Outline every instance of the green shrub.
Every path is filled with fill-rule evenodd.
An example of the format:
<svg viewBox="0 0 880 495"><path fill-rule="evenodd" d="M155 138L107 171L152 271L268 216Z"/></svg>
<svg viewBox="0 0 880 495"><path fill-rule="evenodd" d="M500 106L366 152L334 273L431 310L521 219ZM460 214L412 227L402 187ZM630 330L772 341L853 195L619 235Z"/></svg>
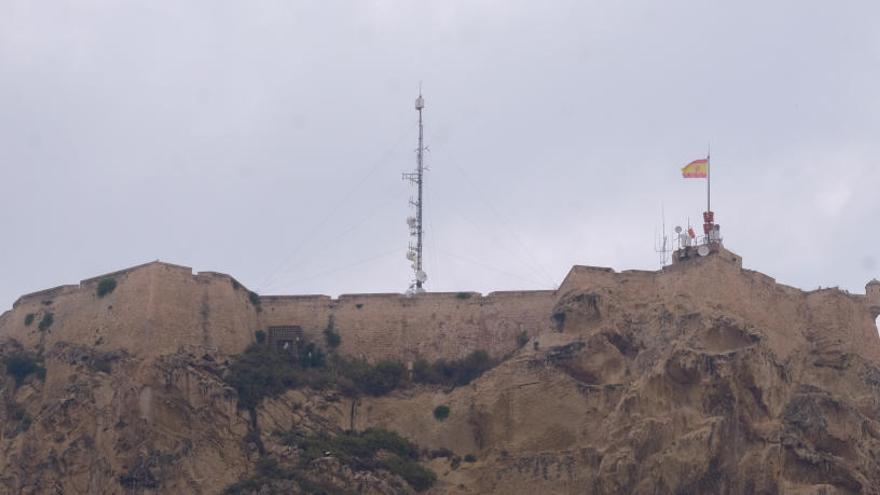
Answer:
<svg viewBox="0 0 880 495"><path fill-rule="evenodd" d="M307 434L296 431L280 433L282 443L296 447L302 451L301 466L305 467L313 460L324 456L326 452L356 470L368 470L385 469L401 477L417 491L422 491L432 486L436 479L436 474L418 464L419 450L417 446L395 432L377 428L370 428L360 433L352 432L331 436L325 433ZM376 454L383 452L381 458Z"/></svg>
<svg viewBox="0 0 880 495"><path fill-rule="evenodd" d="M260 307L261 303L259 294L253 291L249 291L248 294L249 301L250 301L252 305L258 308Z"/></svg>
<svg viewBox="0 0 880 495"><path fill-rule="evenodd" d="M101 298L113 292L117 286L117 281L113 278L103 278L98 284L96 292L97 296Z"/></svg>
<svg viewBox="0 0 880 495"><path fill-rule="evenodd" d="M456 294L456 298L460 300L466 300L471 298L472 294L468 292L459 292Z"/></svg>
<svg viewBox="0 0 880 495"><path fill-rule="evenodd" d="M441 421L445 420L450 414L450 410L449 406L445 405L440 405L435 408L433 412L435 418Z"/></svg>
<svg viewBox="0 0 880 495"><path fill-rule="evenodd" d="M469 463L473 463L477 461L477 458L472 454L468 454L464 456L464 461Z"/></svg>
<svg viewBox="0 0 880 495"><path fill-rule="evenodd" d="M523 331L517 335L516 339L517 347L520 348L524 347L528 342L529 338L528 334L525 330Z"/></svg>
<svg viewBox="0 0 880 495"><path fill-rule="evenodd" d="M399 457L390 457L383 462L385 468L394 474L399 476L403 479L418 492L424 491L430 488L436 481L436 474L418 463L412 460Z"/></svg>
<svg viewBox="0 0 880 495"><path fill-rule="evenodd" d="M363 360L347 360L341 359L335 362L342 375L352 381L358 391L369 395L378 396L384 395L392 391L405 382L406 376L406 367L401 363L396 361L384 360L372 365Z"/></svg>
<svg viewBox="0 0 880 495"><path fill-rule="evenodd" d="M341 335L334 330L333 328L328 326L323 332L326 344L332 349L338 347L341 343Z"/></svg>
<svg viewBox="0 0 880 495"><path fill-rule="evenodd" d="M39 331L44 331L51 327L54 322L54 316L52 312L48 312L43 315L41 320L38 325Z"/></svg>
<svg viewBox="0 0 880 495"><path fill-rule="evenodd" d="M19 387L27 377L33 374L40 379L45 379L46 371L39 360L34 356L26 352L19 352L6 357L3 361L6 369L6 373L14 378L16 387Z"/></svg>
<svg viewBox="0 0 880 495"><path fill-rule="evenodd" d="M243 409L254 409L263 398L279 395L288 389L301 385L301 377L293 355L262 345L250 345L245 352L234 359L230 366L225 379L238 393L238 406Z"/></svg>
<svg viewBox="0 0 880 495"><path fill-rule="evenodd" d="M463 359L449 361L441 359L429 364L425 359L418 359L413 366L413 381L419 383L450 386L463 386L478 378L481 374L495 365L485 351L479 350L471 353Z"/></svg>
<svg viewBox="0 0 880 495"><path fill-rule="evenodd" d="M24 322L25 326L30 326L33 322L36 316L32 313L28 313L25 317Z"/></svg>
<svg viewBox="0 0 880 495"><path fill-rule="evenodd" d="M266 339L266 332L262 330L257 330L256 329L255 334L256 343L261 344L265 343Z"/></svg>

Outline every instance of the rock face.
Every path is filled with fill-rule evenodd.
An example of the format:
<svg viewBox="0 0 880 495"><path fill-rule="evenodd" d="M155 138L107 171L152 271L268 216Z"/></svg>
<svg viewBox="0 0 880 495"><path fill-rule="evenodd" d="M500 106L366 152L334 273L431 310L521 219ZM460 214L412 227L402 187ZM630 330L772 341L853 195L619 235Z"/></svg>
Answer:
<svg viewBox="0 0 880 495"><path fill-rule="evenodd" d="M272 433L296 427L323 433L380 426L398 432L429 451L446 453L424 463L438 474L438 482L426 493L575 493L880 494L880 339L873 319L878 301L834 289L803 292L742 268L734 255L725 251L656 272L616 272L576 266L557 291L512 294L515 304L473 294L408 300L385 295L379 312L373 295L289 300L255 299L222 274L191 274L169 265L155 264L114 275L119 287L107 297L95 296L95 280L23 298L0 318L0 354L7 357L25 352L40 359L46 375L0 376L0 493L221 493L228 485L255 474L260 457L286 463L298 455ZM342 337L341 353L370 358L456 357L479 347L504 360L469 385L452 389L413 385L383 397L346 398L332 391L292 390L277 398L264 400L252 415L237 409L237 394L222 381L229 358L253 341L254 331L276 325L297 325L316 337L330 320ZM356 493L412 493L412 489L391 473L354 471L330 457L315 460L308 472L315 482ZM299 488L281 483L263 492L296 493ZM439 404L449 406L449 417L439 422L432 413ZM54 314L51 326L39 328L46 312ZM515 338L523 332L530 339L524 345ZM472 462L449 462L470 454ZM358 311L372 311L359 322Z"/></svg>

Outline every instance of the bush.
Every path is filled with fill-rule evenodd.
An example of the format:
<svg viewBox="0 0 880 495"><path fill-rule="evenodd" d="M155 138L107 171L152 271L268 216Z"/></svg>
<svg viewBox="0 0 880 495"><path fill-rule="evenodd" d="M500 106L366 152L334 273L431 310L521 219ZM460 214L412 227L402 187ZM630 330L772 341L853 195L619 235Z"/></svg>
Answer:
<svg viewBox="0 0 880 495"><path fill-rule="evenodd" d="M525 330L523 331L517 335L516 339L517 347L520 348L524 347L528 342L529 338L528 334Z"/></svg>
<svg viewBox="0 0 880 495"><path fill-rule="evenodd" d="M332 327L328 327L323 332L326 344L333 350L341 344L341 335L335 331Z"/></svg>
<svg viewBox="0 0 880 495"><path fill-rule="evenodd" d="M253 291L249 291L248 296L249 300L253 306L259 308L261 303L259 294Z"/></svg>
<svg viewBox="0 0 880 495"><path fill-rule="evenodd" d="M468 292L459 292L456 294L456 298L460 300L466 300L471 298L472 294Z"/></svg>
<svg viewBox="0 0 880 495"><path fill-rule="evenodd" d="M349 432L331 437L325 433L313 434L306 434L294 431L280 434L281 440L288 445L297 447L302 451L301 462L303 468L313 460L322 457L327 452L355 470L367 470L386 469L392 473L401 477L417 491L422 491L433 485L436 480L436 474L418 464L418 447L395 432L378 428L370 428L361 433ZM383 456L377 456L381 450Z"/></svg>
<svg viewBox="0 0 880 495"><path fill-rule="evenodd" d="M4 358L4 364L6 369L6 373L14 378L16 387L20 386L29 375L36 375L40 380L45 379L46 371L37 358L26 352L20 352Z"/></svg>
<svg viewBox="0 0 880 495"><path fill-rule="evenodd" d="M357 391L370 395L377 396L385 395L402 385L406 378L406 369L402 362L384 360L372 365L363 360L355 360L349 361L340 358L336 363L342 375L352 381Z"/></svg>
<svg viewBox="0 0 880 495"><path fill-rule="evenodd" d="M25 317L24 322L25 326L30 326L33 322L36 316L32 313L28 313Z"/></svg>
<svg viewBox="0 0 880 495"><path fill-rule="evenodd" d="M238 391L238 406L243 409L254 409L263 398L279 395L288 389L293 388L301 384L301 377L293 355L261 345L251 345L232 362L225 378L226 382Z"/></svg>
<svg viewBox="0 0 880 495"><path fill-rule="evenodd" d="M449 406L445 405L440 405L435 408L433 412L435 418L441 421L445 420L450 414L450 410Z"/></svg>
<svg viewBox="0 0 880 495"><path fill-rule="evenodd" d="M265 343L266 339L266 332L262 330L257 330L256 329L255 334L256 343L261 344Z"/></svg>
<svg viewBox="0 0 880 495"><path fill-rule="evenodd" d="M111 293L116 289L117 283L114 278L103 278L98 284L96 292L97 296L101 298Z"/></svg>
<svg viewBox="0 0 880 495"><path fill-rule="evenodd" d="M414 461L397 457L390 457L384 461L384 467L394 474L400 476L418 492L424 491L431 487L436 481L436 474L432 471L426 468Z"/></svg>
<svg viewBox="0 0 880 495"><path fill-rule="evenodd" d="M423 359L417 360L413 366L413 381L420 383L450 386L460 386L467 385L487 370L493 367L495 363L491 360L485 351L479 350L471 353L463 359L449 361L441 359L436 361L432 364Z"/></svg>
<svg viewBox="0 0 880 495"><path fill-rule="evenodd" d="M477 461L477 458L472 454L468 454L464 456L464 461L469 463L473 463Z"/></svg>
<svg viewBox="0 0 880 495"><path fill-rule="evenodd" d="M43 315L41 320L38 325L39 331L44 331L51 327L54 322L54 316L52 312L48 312Z"/></svg>

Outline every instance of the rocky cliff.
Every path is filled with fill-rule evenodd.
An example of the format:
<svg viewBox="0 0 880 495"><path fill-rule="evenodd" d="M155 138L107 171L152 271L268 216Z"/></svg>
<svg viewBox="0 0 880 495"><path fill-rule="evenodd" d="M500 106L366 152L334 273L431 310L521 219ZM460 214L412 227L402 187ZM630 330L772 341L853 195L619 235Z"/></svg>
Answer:
<svg viewBox="0 0 880 495"><path fill-rule="evenodd" d="M874 320L878 301L834 289L803 292L741 267L737 256L726 251L654 272L575 267L557 291L482 296L469 293L404 297L398 295L290 298L257 297L225 274L196 274L172 265L152 264L23 297L0 320L0 349L7 371L0 379L0 493L407 493L638 493L709 493L880 494L880 342ZM455 359L480 348L492 354L494 367L462 385L405 380L387 394L352 393L336 383L289 383L284 392L265 397L254 408L242 407L238 391L228 383L231 367L261 331L276 326L301 327L305 339L324 344L321 332L329 328L341 336L341 344L329 354L375 362L394 358L411 368L417 359ZM402 446L395 436L369 444L368 431L395 432L412 443ZM436 482L422 486L412 463L435 472ZM110 278L115 286L108 293L99 286Z"/></svg>

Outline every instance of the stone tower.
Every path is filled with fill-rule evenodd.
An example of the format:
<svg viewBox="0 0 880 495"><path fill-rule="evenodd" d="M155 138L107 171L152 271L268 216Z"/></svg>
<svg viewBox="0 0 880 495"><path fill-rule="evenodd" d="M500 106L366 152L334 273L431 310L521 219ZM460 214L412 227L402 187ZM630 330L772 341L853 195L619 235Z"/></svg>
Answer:
<svg viewBox="0 0 880 495"><path fill-rule="evenodd" d="M874 279L866 285L866 295L868 304L875 318L880 315L880 281Z"/></svg>

